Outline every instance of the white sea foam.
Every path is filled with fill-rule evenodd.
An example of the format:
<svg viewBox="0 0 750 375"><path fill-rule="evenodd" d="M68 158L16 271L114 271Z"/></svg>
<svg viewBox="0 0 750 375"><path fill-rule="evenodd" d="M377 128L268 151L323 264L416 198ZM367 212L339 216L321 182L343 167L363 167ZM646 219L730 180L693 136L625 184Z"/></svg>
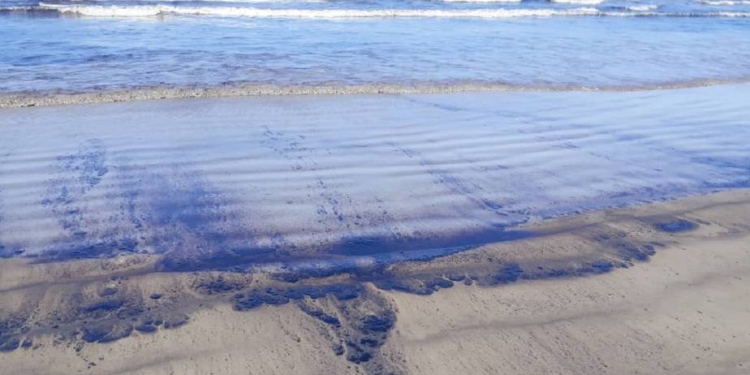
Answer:
<svg viewBox="0 0 750 375"><path fill-rule="evenodd" d="M635 5L631 6L627 6L626 9L630 11L639 12L643 12L654 11L658 9L660 7L657 5Z"/></svg>
<svg viewBox="0 0 750 375"><path fill-rule="evenodd" d="M725 6L746 5L750 5L750 0L719 0L715 1L709 0L705 0L707 1L699 1L698 3L703 5L716 6Z"/></svg>
<svg viewBox="0 0 750 375"><path fill-rule="evenodd" d="M157 4L160 3L183 3L190 2L198 4L216 4L221 5L222 3L233 4L271 4L278 3L276 4L299 3L325 3L327 0L131 0L139 3L139 1ZM84 0L85 2L106 3L111 0Z"/></svg>
<svg viewBox="0 0 750 375"><path fill-rule="evenodd" d="M692 18L696 17L737 18L750 17L750 12L650 12L604 11L595 8L587 7L568 9L472 9L468 10L400 9L266 9L239 7L182 7L166 5L140 6L61 5L57 4L40 3L37 7L22 8L28 11L38 10L55 11L65 14L94 17L147 17L169 15L181 15L227 17L266 18L313 19L395 18L465 18L488 19L563 17L599 16L606 17L678 17ZM0 8L0 10L11 10L11 8Z"/></svg>
<svg viewBox="0 0 750 375"><path fill-rule="evenodd" d="M600 4L606 1L607 0L550 0L551 2L561 4L567 4L586 5L595 5Z"/></svg>
<svg viewBox="0 0 750 375"><path fill-rule="evenodd" d="M520 3L523 1L521 0L443 0L443 2L450 3L498 3L515 4Z"/></svg>
<svg viewBox="0 0 750 375"><path fill-rule="evenodd" d="M40 3L39 9L44 10L52 10L66 14L73 14L92 17L142 17L157 16L162 14L171 13L178 8L171 6L153 5L155 6L111 6L89 5L65 5Z"/></svg>
<svg viewBox="0 0 750 375"><path fill-rule="evenodd" d="M3 6L5 7L0 7L0 11L11 12L24 12L33 11L39 9L39 7L35 6Z"/></svg>
<svg viewBox="0 0 750 375"><path fill-rule="evenodd" d="M373 18L486 18L490 19L505 18L528 17L577 16L597 15L601 12L593 8L582 8L561 10L553 9L487 9L465 10L439 10L431 9L427 10L409 9L373 9L369 10L355 9L268 9L233 7L181 7L164 5L144 6L126 6L64 5L41 3L39 9L55 10L61 13L67 13L95 17L139 17L165 15L173 14L178 15L199 15L228 17L318 19Z"/></svg>

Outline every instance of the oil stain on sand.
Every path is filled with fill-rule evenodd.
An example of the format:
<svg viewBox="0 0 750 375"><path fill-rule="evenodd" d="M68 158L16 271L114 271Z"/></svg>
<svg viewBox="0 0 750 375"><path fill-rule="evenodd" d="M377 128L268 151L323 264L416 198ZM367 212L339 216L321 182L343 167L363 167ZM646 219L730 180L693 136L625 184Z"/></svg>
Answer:
<svg viewBox="0 0 750 375"><path fill-rule="evenodd" d="M423 330L439 337L426 315L421 322L413 319L433 310L437 326L450 331L451 323L439 312L467 309L465 314L472 315L494 304L499 311L506 311L517 296L515 285L541 293L571 284L610 286L598 291L582 308L603 319L613 306L623 308L618 296L626 286L609 284L609 274L616 278L645 277L659 279L650 268L671 268L678 279L680 272L698 272L684 277L740 279L747 270L739 261L748 250L700 249L694 262L707 257L720 259L704 267L702 273L681 264L649 263L651 256L674 258L683 249L724 241L744 241L750 230L747 214L750 200L744 190L631 209L590 214L527 226L535 236L508 242L492 243L436 259L400 262L388 265L373 264L324 275L289 269L245 271L158 272L163 256L123 255L112 258L36 263L18 259L3 260L3 353L31 373L41 371L23 360L35 352L52 353L65 364L94 373L113 373L115 363L106 350L142 351L176 335L196 335L257 343L272 328L278 337L262 339L263 344L280 351L261 351L267 360L285 361L298 355L325 368L347 368L372 374L419 373L410 359L413 349L405 339ZM216 368L216 341L200 340L207 345L205 353L193 347L189 352L208 363L188 362L181 355L174 360L183 365ZM537 307L552 319L565 299ZM161 373L167 361L141 364L143 373ZM464 307L435 304L444 299L449 300L475 295ZM740 328L734 342L741 347L749 343ZM172 353L184 344L173 340L165 352ZM576 322L560 310L557 322ZM664 373L675 373L675 364L666 360ZM652 300L637 309L656 308L660 305ZM531 323L529 329L564 323ZM642 292L648 295L662 292L645 286ZM498 321L488 326L488 330L503 330ZM617 339L617 333L608 332L601 340ZM249 334L244 338L231 333L234 328ZM632 350L656 349L632 343ZM235 359L233 363L250 365L248 361ZM227 365L227 371L238 373L239 369ZM718 324L709 315L705 324ZM511 334L521 328L506 327ZM664 319L658 314L645 319ZM475 322L476 329L481 328L481 319ZM552 285L543 280L557 279ZM248 326L233 327L229 322Z"/></svg>

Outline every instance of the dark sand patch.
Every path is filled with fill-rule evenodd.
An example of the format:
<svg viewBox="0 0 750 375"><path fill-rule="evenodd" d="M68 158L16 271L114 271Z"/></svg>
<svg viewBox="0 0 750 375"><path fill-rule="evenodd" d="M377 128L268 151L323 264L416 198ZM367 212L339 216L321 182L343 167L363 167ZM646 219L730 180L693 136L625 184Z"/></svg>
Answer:
<svg viewBox="0 0 750 375"><path fill-rule="evenodd" d="M596 276L647 261L662 248L684 236L693 236L723 228L726 233L747 233L750 229L744 217L717 220L714 213L749 206L750 199L743 193L722 193L714 204L704 205L697 199L667 207L655 206L593 214L530 224L522 229L535 235L492 242L440 257L391 263L361 264L317 273L297 271L294 267L278 269L209 270L185 272L165 272L159 256L147 256L151 261L123 262L129 256L61 262L17 263L13 267L27 267L37 275L54 274L53 282L30 282L10 288L3 283L0 298L10 301L20 298L22 303L4 304L0 311L0 350L7 352L32 348L37 340L52 335L58 343L80 348L84 345L107 344L136 335L151 335L162 330L190 326L191 315L211 306L230 303L235 310L253 314L258 309L294 305L320 327L320 334L329 344L329 352L359 366L368 374L403 373L402 365L396 354L382 351L399 317L387 295L394 292L427 296L461 283L489 287L539 280ZM54 296L55 303L42 302Z"/></svg>

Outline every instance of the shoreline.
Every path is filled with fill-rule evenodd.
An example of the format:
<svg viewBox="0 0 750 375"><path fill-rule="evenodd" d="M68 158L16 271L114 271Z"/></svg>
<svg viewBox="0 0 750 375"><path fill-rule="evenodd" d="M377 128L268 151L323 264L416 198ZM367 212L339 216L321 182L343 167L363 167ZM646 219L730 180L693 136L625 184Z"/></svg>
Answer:
<svg viewBox="0 0 750 375"><path fill-rule="evenodd" d="M515 84L475 82L442 84L438 83L411 84L372 84L350 85L341 84L301 85L245 84L203 87L187 86L183 87L161 86L134 88L124 90L114 89L105 89L101 91L66 92L24 92L0 93L0 109L7 108L40 107L158 100L175 99L224 98L277 96L355 95L386 95L503 92L635 92L685 89L729 85L739 85L749 83L750 77L729 79L702 79L678 82L655 83L632 85L616 85L592 86L567 84L563 85L519 85Z"/></svg>
<svg viewBox="0 0 750 375"><path fill-rule="evenodd" d="M216 268L219 264L291 262L312 259L338 261L344 256L378 256L398 261L413 255L421 258L527 234L513 231L518 223L750 185L741 158L748 134L741 121L747 110L740 99L748 86L723 86L671 92L624 94L493 93L395 96L288 97L155 101L3 111L7 152L0 159L2 213L0 255L55 255L59 258L93 257L130 253L170 253L172 268ZM685 123L683 108L701 102ZM389 253L389 248L399 248L408 254ZM704 142L700 151L693 148L696 141ZM733 115L716 117L717 110Z"/></svg>
<svg viewBox="0 0 750 375"><path fill-rule="evenodd" d="M750 240L750 189L738 189L616 209L594 209L604 203L658 201L670 196L750 186L747 178L744 85L670 92L618 95L580 94L498 94L217 100L158 102L5 111L7 154L2 157L2 245L6 251L60 251L66 261L0 260L0 372L164 375L175 372L238 374L299 372L301 365L312 373L375 374L544 373L587 375L640 373L682 375L685 362L737 369L745 357L717 356L712 353L747 353L750 333L735 328L750 318L746 243ZM336 259L356 257L350 268L332 271L311 260L303 270L288 266L233 269L240 260L314 259L319 255ZM411 237L435 246L473 245L438 258L407 259ZM164 272L164 261L197 260L196 266ZM517 236L498 236L509 223L519 223ZM396 255L398 262L383 264L383 252ZM332 239L337 246L315 247Z"/></svg>

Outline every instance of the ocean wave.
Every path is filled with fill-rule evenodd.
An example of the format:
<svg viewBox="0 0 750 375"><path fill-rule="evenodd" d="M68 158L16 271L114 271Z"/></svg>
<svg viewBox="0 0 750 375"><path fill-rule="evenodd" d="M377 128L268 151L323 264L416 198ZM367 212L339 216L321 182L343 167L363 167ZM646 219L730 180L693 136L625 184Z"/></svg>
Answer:
<svg viewBox="0 0 750 375"><path fill-rule="evenodd" d="M707 0L703 1L699 1L698 3L703 5L716 6L725 6L746 5L750 5L750 0L718 0L714 1L710 0Z"/></svg>
<svg viewBox="0 0 750 375"><path fill-rule="evenodd" d="M196 15L230 17L265 18L324 19L366 18L487 18L491 19L504 18L527 17L578 16L596 15L600 13L596 8L582 8L562 10L552 9L487 9L465 10L402 9L269 9L230 7L182 7L158 5L152 6L118 6L64 5L40 3L39 9L46 10L54 10L61 13L95 17L143 17L165 15Z"/></svg>
<svg viewBox="0 0 750 375"><path fill-rule="evenodd" d="M660 7L657 5L634 5L632 6L628 6L627 5L626 10L637 12L644 12L657 10Z"/></svg>
<svg viewBox="0 0 750 375"><path fill-rule="evenodd" d="M450 3L493 3L498 4L496 3L503 4L517 4L522 2L522 0L443 0L443 2Z"/></svg>
<svg viewBox="0 0 750 375"><path fill-rule="evenodd" d="M606 1L607 0L550 0L551 2L559 4L567 4L586 5L595 5L600 4Z"/></svg>
<svg viewBox="0 0 750 375"><path fill-rule="evenodd" d="M488 4L518 4L522 2L522 0L442 0L443 2L448 3L467 3Z"/></svg>
<svg viewBox="0 0 750 375"><path fill-rule="evenodd" d="M40 11L91 17L148 17L174 15L230 17L293 19L343 19L366 18L462 18L491 19L598 16L603 17L664 17L687 18L750 18L750 12L649 12L607 11L589 7L566 9L481 9L459 10L408 9L268 9L233 7L182 7L166 5L136 6L65 5L41 3L37 6L25 7L0 7L0 11L20 11L31 12Z"/></svg>
<svg viewBox="0 0 750 375"><path fill-rule="evenodd" d="M150 4L169 3L188 3L205 4L220 5L224 3L229 4L277 4L300 3L326 3L328 0L130 0L136 3L141 2L146 2ZM112 0L72 0L70 1L85 3L107 3Z"/></svg>
<svg viewBox="0 0 750 375"><path fill-rule="evenodd" d="M0 6L0 12L31 12L39 10L41 10L40 7L36 6L23 6L17 5L15 6Z"/></svg>

